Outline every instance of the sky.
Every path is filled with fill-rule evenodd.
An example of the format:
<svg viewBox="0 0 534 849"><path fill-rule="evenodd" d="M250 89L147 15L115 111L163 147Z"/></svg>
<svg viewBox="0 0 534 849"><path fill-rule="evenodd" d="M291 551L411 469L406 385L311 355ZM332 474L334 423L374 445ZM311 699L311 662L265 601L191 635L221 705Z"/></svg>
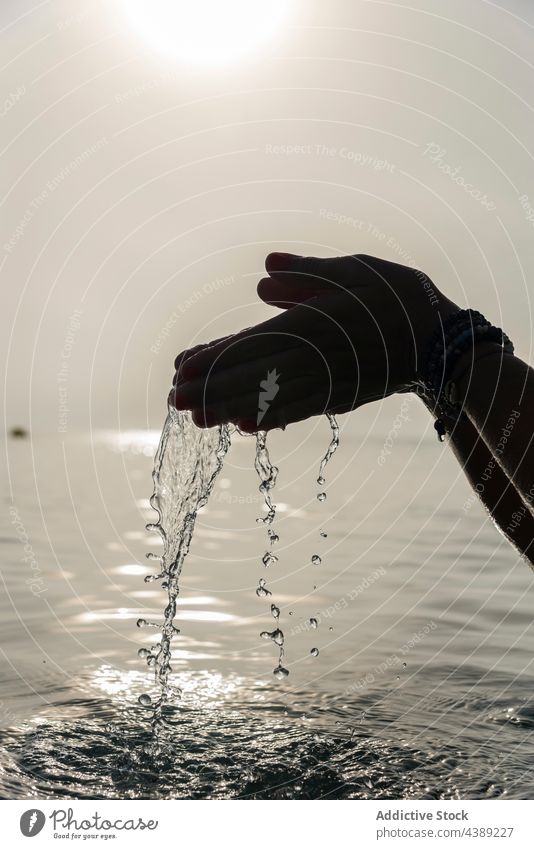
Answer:
<svg viewBox="0 0 534 849"><path fill-rule="evenodd" d="M2 45L0 275L2 297L0 351L3 366L5 424L61 433L90 428L160 428L175 355L184 348L261 321L274 313L254 295L266 254L274 249L319 256L367 253L422 268L455 302L481 310L514 340L518 354L532 363L531 293L534 276L534 146L532 140L534 104L534 7L526 0L450 0L283 2L278 20L255 21L249 17L241 23L204 14L200 41L168 0L36 2L4 0L0 7L0 36ZM205 41L212 45L212 62L206 62Z"/></svg>

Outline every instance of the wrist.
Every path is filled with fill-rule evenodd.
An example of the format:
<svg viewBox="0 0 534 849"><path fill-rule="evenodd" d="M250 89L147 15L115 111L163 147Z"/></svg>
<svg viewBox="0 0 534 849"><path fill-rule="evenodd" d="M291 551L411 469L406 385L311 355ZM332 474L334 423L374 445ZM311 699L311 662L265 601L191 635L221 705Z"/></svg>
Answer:
<svg viewBox="0 0 534 849"><path fill-rule="evenodd" d="M453 302L441 295L439 306L426 304L424 312L417 321L416 359L415 372L417 381L420 381L425 371L425 364L427 360L429 348L433 340L443 338L443 329L448 319L459 312L460 308Z"/></svg>
<svg viewBox="0 0 534 849"><path fill-rule="evenodd" d="M450 381L451 387L451 401L464 406L467 402L470 389L477 381L482 369L486 375L493 371L497 382L502 365L503 358L514 357L513 352L504 350L502 346L495 342L486 342L482 341L474 348L466 352L460 357L453 370Z"/></svg>
<svg viewBox="0 0 534 849"><path fill-rule="evenodd" d="M475 310L467 309L450 314L447 318L433 333L424 352L421 372L419 376L419 386L432 400L438 415L435 426L441 441L444 437L445 432L467 416L463 408L472 379L475 388L479 380L474 372L480 368L480 361L489 358L501 369L503 356L513 355L513 344L501 329L492 325L483 315ZM487 369L482 372L485 378L492 371Z"/></svg>

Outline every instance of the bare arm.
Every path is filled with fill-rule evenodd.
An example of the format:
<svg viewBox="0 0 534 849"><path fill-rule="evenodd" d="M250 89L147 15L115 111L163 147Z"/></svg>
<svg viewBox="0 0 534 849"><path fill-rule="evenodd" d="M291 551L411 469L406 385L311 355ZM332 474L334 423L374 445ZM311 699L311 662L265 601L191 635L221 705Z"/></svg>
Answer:
<svg viewBox="0 0 534 849"><path fill-rule="evenodd" d="M456 381L458 398L473 425L480 434L492 455L520 495L524 506L534 515L534 370L519 358L502 352L499 346L488 345L483 350L477 351L476 359L469 362L469 356L458 364L456 371L460 376Z"/></svg>
<svg viewBox="0 0 534 849"><path fill-rule="evenodd" d="M523 502L517 490L495 458L473 423L468 419L458 421L449 437L448 441L470 484L499 529L530 564L534 566L534 517L527 511L523 510ZM432 413L432 404L422 399L426 407ZM463 510L469 510L471 500L464 504ZM521 515L521 521L516 520Z"/></svg>

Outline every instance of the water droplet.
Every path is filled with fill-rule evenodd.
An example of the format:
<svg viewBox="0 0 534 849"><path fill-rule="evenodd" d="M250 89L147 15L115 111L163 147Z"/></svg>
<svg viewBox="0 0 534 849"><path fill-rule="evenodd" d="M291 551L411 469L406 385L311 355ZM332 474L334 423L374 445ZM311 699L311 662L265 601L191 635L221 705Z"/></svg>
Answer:
<svg viewBox="0 0 534 849"><path fill-rule="evenodd" d="M314 647L310 650L310 654L314 657L317 657L319 654L319 649Z"/></svg>
<svg viewBox="0 0 534 849"><path fill-rule="evenodd" d="M271 633L267 631L264 631L260 632L260 637L264 639L269 640L271 639Z"/></svg>
<svg viewBox="0 0 534 849"><path fill-rule="evenodd" d="M148 706L152 704L152 700L150 696L147 694L143 694L139 696L138 701L142 706Z"/></svg>
<svg viewBox="0 0 534 849"><path fill-rule="evenodd" d="M321 531L320 534L321 537L323 538L327 538L328 534L325 532Z"/></svg>
<svg viewBox="0 0 534 849"><path fill-rule="evenodd" d="M311 628L316 629L318 626L318 621L317 619L312 617L312 618L309 619L309 623L311 627Z"/></svg>
<svg viewBox="0 0 534 849"><path fill-rule="evenodd" d="M140 618L139 618L136 623L138 628L142 628L146 626L148 624L146 619Z"/></svg>
<svg viewBox="0 0 534 849"><path fill-rule="evenodd" d="M159 527L157 524L153 523L149 523L145 525L147 532L157 532L159 531Z"/></svg>
<svg viewBox="0 0 534 849"><path fill-rule="evenodd" d="M144 581L146 583L150 583L158 580L162 577L159 575L150 574L145 576Z"/></svg>
<svg viewBox="0 0 534 849"><path fill-rule="evenodd" d="M273 617L277 620L279 619L280 615L280 610L275 604L271 604L271 613Z"/></svg>
<svg viewBox="0 0 534 849"><path fill-rule="evenodd" d="M403 668L406 668L407 667L407 663L405 662L402 663Z"/></svg>
<svg viewBox="0 0 534 849"><path fill-rule="evenodd" d="M270 528L268 530L268 536L272 546L273 545L279 541L279 535L274 531Z"/></svg>
<svg viewBox="0 0 534 849"><path fill-rule="evenodd" d="M293 611L289 611L288 614L290 616L294 615L293 614Z"/></svg>
<svg viewBox="0 0 534 849"><path fill-rule="evenodd" d="M315 554L314 554L311 559L312 564L316 565L320 565L322 563L322 559L319 555Z"/></svg>
<svg viewBox="0 0 534 849"><path fill-rule="evenodd" d="M396 678L397 682L398 681L400 680L400 676L397 675Z"/></svg>
<svg viewBox="0 0 534 849"><path fill-rule="evenodd" d="M286 678L289 676L289 671L285 668L282 666L278 666L273 670L273 674L277 679L281 679Z"/></svg>
<svg viewBox="0 0 534 849"><path fill-rule="evenodd" d="M313 585L313 590L316 590L317 589L317 585Z"/></svg>
<svg viewBox="0 0 534 849"><path fill-rule="evenodd" d="M267 597L273 595L266 587L266 579L260 577L259 581L259 585L256 589L256 595L261 598L262 597Z"/></svg>
<svg viewBox="0 0 534 849"><path fill-rule="evenodd" d="M263 565L267 568L274 564L274 563L278 562L278 557L270 552L265 552L262 558Z"/></svg>
<svg viewBox="0 0 534 849"><path fill-rule="evenodd" d="M325 492L322 492L317 494L317 500L321 502L323 502L326 500L326 496L327 497Z"/></svg>
<svg viewBox="0 0 534 849"><path fill-rule="evenodd" d="M150 653L148 649L144 648L140 648L137 653L139 657L145 659L149 657Z"/></svg>
<svg viewBox="0 0 534 849"><path fill-rule="evenodd" d="M279 629L275 629L271 634L271 638L278 646L282 646L284 643L284 636L283 632Z"/></svg>
<svg viewBox="0 0 534 849"><path fill-rule="evenodd" d="M330 633L331 632L333 631L333 627L331 625L329 628Z"/></svg>
<svg viewBox="0 0 534 849"><path fill-rule="evenodd" d="M323 486L325 483L325 479L324 477L320 475L317 479L317 484L321 486Z"/></svg>
<svg viewBox="0 0 534 849"><path fill-rule="evenodd" d="M146 559L150 560L151 561L157 561L162 562L162 558L160 555L150 552L146 554Z"/></svg>

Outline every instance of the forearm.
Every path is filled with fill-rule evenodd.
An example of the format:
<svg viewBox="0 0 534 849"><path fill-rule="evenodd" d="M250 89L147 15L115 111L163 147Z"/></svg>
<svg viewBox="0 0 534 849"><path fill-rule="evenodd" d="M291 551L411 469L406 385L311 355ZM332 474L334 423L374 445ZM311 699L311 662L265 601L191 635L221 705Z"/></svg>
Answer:
<svg viewBox="0 0 534 849"><path fill-rule="evenodd" d="M529 512L533 514L534 489L534 371L525 362L510 354L504 354L496 345L493 349L488 345L485 350L478 351L475 361L460 362L457 371L460 376L455 381L458 400L476 431L480 433L491 454L495 458L507 477L512 482Z"/></svg>
<svg viewBox="0 0 534 849"><path fill-rule="evenodd" d="M534 517L524 507L523 502L517 490L491 452L474 425L468 418L458 421L448 437L448 441L474 492L491 516L495 524L514 546L530 563L534 566ZM432 414L432 404L422 399L426 406ZM468 499L462 509L467 510L472 502Z"/></svg>

